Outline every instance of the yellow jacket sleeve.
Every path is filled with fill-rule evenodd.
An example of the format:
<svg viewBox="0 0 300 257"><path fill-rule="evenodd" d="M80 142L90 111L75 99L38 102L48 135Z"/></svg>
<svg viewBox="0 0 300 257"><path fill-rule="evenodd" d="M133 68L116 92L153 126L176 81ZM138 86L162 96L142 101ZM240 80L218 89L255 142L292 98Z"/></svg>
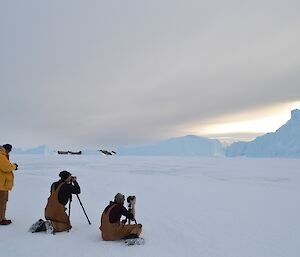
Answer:
<svg viewBox="0 0 300 257"><path fill-rule="evenodd" d="M11 163L10 162L6 157L7 156L1 155L0 156L0 170L3 172L10 172L14 170L16 170L16 165Z"/></svg>

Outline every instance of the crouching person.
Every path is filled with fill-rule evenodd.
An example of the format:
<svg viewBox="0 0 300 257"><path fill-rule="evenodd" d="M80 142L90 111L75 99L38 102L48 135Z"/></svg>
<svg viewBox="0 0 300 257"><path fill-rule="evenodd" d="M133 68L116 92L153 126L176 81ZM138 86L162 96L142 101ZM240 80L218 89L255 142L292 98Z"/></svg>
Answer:
<svg viewBox="0 0 300 257"><path fill-rule="evenodd" d="M51 194L48 200L47 204L45 208L46 228L48 233L53 231L54 232L58 232L67 231L72 228L69 217L66 212L66 208L65 207L69 200L71 201L72 194L80 194L80 187L75 176L72 176L71 172L65 171L59 172L60 181L54 182L51 186L50 192Z"/></svg>
<svg viewBox="0 0 300 257"><path fill-rule="evenodd" d="M125 219L122 223L120 219L122 215L126 217L126 219L131 219L129 220L135 221L134 212L134 207L135 201L131 203L134 205L131 211L127 210L124 206L125 196L122 194L118 193L115 197L110 203L104 210L101 217L101 223L100 228L102 235L103 240L107 241L111 241L123 239L133 238L137 238L140 236L142 229L142 224L123 224L127 221Z"/></svg>

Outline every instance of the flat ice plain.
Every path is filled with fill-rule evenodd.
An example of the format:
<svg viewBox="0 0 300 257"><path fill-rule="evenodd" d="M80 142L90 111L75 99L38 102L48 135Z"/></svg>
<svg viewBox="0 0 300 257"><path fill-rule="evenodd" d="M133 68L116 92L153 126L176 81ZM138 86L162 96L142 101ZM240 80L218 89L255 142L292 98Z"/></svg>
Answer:
<svg viewBox="0 0 300 257"><path fill-rule="evenodd" d="M300 159L231 158L165 157L130 157L87 155L75 156L44 155L11 155L11 161L19 164L19 170L15 172L15 186L9 197L6 216L14 221L10 226L0 226L0 241L1 257L32 257L36 256L51 257L56 256L73 257L77 256L138 257L146 256L155 257L300 257ZM92 224L88 224L77 198L73 197L71 209L71 222L73 226L72 231L49 235L44 232L31 234L27 231L31 224L43 216L45 204L49 195L51 183L58 180L58 173L65 168L78 178L82 191L80 198ZM136 220L144 225L142 235L146 241L146 245L126 247L122 242L106 242L102 240L99 230L101 212L117 192L137 196L136 211Z"/></svg>

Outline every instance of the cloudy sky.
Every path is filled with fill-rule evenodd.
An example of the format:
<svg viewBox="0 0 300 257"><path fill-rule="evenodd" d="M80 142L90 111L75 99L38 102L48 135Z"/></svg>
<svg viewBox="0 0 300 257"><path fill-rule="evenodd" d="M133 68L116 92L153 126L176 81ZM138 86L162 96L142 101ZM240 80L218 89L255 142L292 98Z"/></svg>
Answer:
<svg viewBox="0 0 300 257"><path fill-rule="evenodd" d="M19 0L0 0L0 60L1 118L0 137L2 143L11 143L17 146L30 147L45 143L52 147L115 147L121 145L147 143L163 139L190 134L222 138L249 138L268 131L273 131L289 119L291 108L300 108L300 0L281 0L213 1L195 0L153 0L149 1L133 0L94 1L64 0Z"/></svg>

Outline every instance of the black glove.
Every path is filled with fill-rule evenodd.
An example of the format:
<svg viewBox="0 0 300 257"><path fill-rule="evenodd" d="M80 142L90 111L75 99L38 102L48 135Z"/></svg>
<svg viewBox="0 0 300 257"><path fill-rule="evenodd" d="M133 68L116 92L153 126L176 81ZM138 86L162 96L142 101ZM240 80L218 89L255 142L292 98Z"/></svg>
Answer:
<svg viewBox="0 0 300 257"><path fill-rule="evenodd" d="M18 170L18 164L14 163L16 167L15 170Z"/></svg>

